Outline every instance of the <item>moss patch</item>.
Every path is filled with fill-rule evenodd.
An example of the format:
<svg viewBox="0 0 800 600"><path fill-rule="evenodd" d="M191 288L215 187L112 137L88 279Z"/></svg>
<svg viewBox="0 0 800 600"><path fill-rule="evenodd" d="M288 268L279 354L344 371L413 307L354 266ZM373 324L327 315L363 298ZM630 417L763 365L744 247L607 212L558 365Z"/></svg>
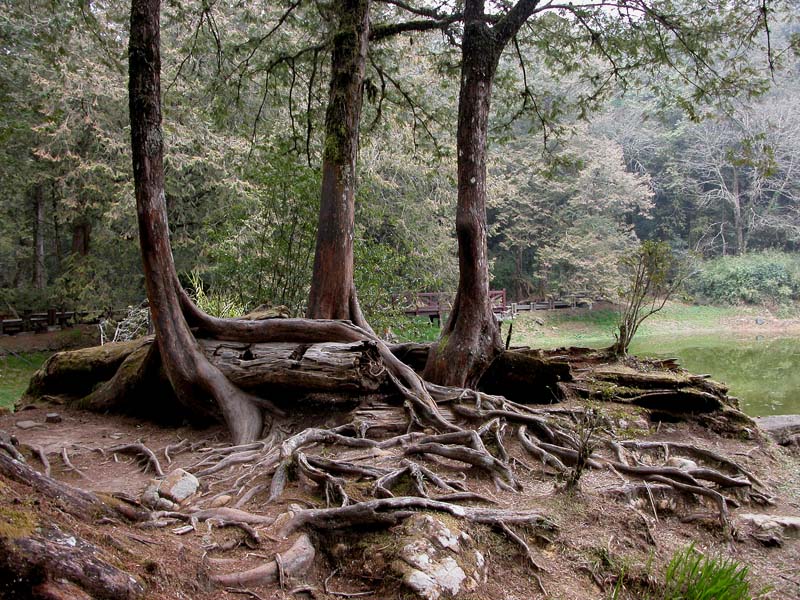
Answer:
<svg viewBox="0 0 800 600"><path fill-rule="evenodd" d="M10 505L6 504L0 505L0 538L13 539L17 539L30 536L38 526L38 520L32 510L26 504L21 503L16 505Z"/></svg>

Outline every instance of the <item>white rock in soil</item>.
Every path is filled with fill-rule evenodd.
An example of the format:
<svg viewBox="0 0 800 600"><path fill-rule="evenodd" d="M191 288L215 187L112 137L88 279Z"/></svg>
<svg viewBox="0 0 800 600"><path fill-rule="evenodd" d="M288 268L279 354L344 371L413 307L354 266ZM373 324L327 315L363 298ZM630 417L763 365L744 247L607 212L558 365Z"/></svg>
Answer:
<svg viewBox="0 0 800 600"><path fill-rule="evenodd" d="M195 476L182 469L175 469L168 474L159 487L158 494L162 497L177 503L181 503L195 493L199 487L199 481Z"/></svg>
<svg viewBox="0 0 800 600"><path fill-rule="evenodd" d="M677 468L681 470L686 471L691 469L695 469L698 467L697 463L689 459L682 458L678 457L672 457L667 461L667 465Z"/></svg>
<svg viewBox="0 0 800 600"><path fill-rule="evenodd" d="M796 516L761 514L741 514L738 518L742 522L751 524L757 528L763 530L778 530L785 535L792 537L800 536L800 517Z"/></svg>
<svg viewBox="0 0 800 600"><path fill-rule="evenodd" d="M225 506L231 501L232 497L229 495L224 495L216 497L210 504L210 507L217 508Z"/></svg>
<svg viewBox="0 0 800 600"><path fill-rule="evenodd" d="M437 518L426 515L414 515L406 521L400 533L399 549L395 559L391 564L392 570L401 577L407 587L423 600L438 600L443 597L454 598L463 590L472 592L488 580L488 571L486 562L482 554L474 549L474 542L469 535L452 530Z"/></svg>

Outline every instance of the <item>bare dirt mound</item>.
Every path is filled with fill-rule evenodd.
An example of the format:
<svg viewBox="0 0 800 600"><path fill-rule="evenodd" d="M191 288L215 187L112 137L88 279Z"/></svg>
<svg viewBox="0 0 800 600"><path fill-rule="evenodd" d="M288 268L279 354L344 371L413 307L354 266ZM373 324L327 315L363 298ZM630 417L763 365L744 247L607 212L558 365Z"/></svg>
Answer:
<svg viewBox="0 0 800 600"><path fill-rule="evenodd" d="M754 587L772 586L771 598L798 598L800 548L788 531L771 538L743 514L800 516L800 482L797 456L763 439L748 440L724 438L697 424L652 422L642 408L626 405L604 404L602 428L623 447L626 440L639 444L638 463L656 463L646 445L654 442L655 452L669 451L674 464L693 459L680 450L689 446L732 459L757 481L767 503L759 505L747 492L726 490L728 515L723 518L715 497L666 493L656 480L643 489L637 479L612 469L587 467L574 490L564 491L565 478L540 461L518 459L510 464L515 489L502 489L489 470L434 453L398 453L389 448L348 446L323 437L301 446L303 459L288 461L282 488L275 483L281 476L279 467L252 480L270 446L229 449L222 429L164 428L126 417L90 414L70 407L43 406L0 417L0 428L14 435L27 464L44 473L43 454L54 479L139 508L156 464L131 446L139 443L151 451L165 473L181 468L198 475L199 489L185 501L163 507L144 522L104 517L88 523L65 513L56 500L36 496L24 482L1 480L0 533L17 533L53 525L99 549L98 555L138 580L145 598L323 598L449 597L503 599L546 598L583 599L609 597L618 588L618 598L655 597L671 554L693 542L705 552L720 553L750 565ZM422 554L452 576L432 588L413 587L426 566L419 564ZM342 505L342 494L363 511L354 522L343 512L331 514L339 523L323 522L322 507ZM443 512L431 501L464 493L467 483L470 495L458 501L464 512ZM317 550L312 563L292 521L300 518L311 524L309 544ZM307 415L285 425L284 444L309 424ZM425 471L406 471L389 482L385 474L394 473L409 459ZM414 497L401 515L375 503L399 502ZM557 407L566 412L585 409L582 403L570 402ZM377 482L391 495L370 501ZM506 441L506 451L517 457L516 441ZM61 421L47 423L47 413L57 412ZM437 477L453 490L437 489ZM424 485L428 500L413 489ZM371 515L363 512L367 505L376 507Z"/></svg>

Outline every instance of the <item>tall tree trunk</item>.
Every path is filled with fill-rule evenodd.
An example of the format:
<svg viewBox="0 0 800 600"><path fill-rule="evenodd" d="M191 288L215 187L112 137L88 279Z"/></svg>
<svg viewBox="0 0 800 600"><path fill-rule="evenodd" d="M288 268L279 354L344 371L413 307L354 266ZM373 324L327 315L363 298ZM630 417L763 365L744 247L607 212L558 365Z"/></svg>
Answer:
<svg viewBox="0 0 800 600"><path fill-rule="evenodd" d="M33 186L32 195L34 211L33 236L33 257L32 284L35 289L42 290L45 288L46 279L45 266L45 237L44 233L45 223L45 212L43 186L40 182Z"/></svg>
<svg viewBox="0 0 800 600"><path fill-rule="evenodd" d="M537 7L538 0L519 0L495 26L489 27L483 0L464 0L464 33L462 43L462 67L457 130L458 192L456 224L459 255L459 285L452 311L438 343L430 352L423 377L428 381L449 386L474 387L492 361L503 349L498 323L493 314L489 296L486 202L486 162L488 123L492 85L501 52Z"/></svg>
<svg viewBox="0 0 800 600"><path fill-rule="evenodd" d="M91 223L86 217L79 217L72 222L72 242L71 251L73 255L84 256L88 255L90 247Z"/></svg>
<svg viewBox="0 0 800 600"><path fill-rule="evenodd" d="M498 55L492 30L481 18L483 14L482 2L467 1L465 7L465 28L462 46L462 66L457 135L458 193L456 222L459 262L459 286L452 310L438 344L430 352L424 375L424 379L439 384L472 388L493 359L503 348L498 325L490 306L486 214L486 151L491 90Z"/></svg>
<svg viewBox="0 0 800 600"><path fill-rule="evenodd" d="M336 5L339 21L333 44L330 91L326 115L324 152L323 156L321 201L312 281L307 312L308 318L325 319L349 319L363 327L367 325L358 305L353 282L353 253L356 174L355 170L358 147L359 123L362 105L362 94L369 34L369 0L339 0Z"/></svg>
<svg viewBox="0 0 800 600"><path fill-rule="evenodd" d="M733 173L732 192L733 196L732 200L732 204L734 216L734 227L736 234L737 243L736 252L737 255L741 255L745 252L744 231L744 226L741 207L741 195L739 177L736 167L733 167Z"/></svg>
<svg viewBox="0 0 800 600"><path fill-rule="evenodd" d="M62 257L60 224L58 216L58 193L55 181L53 181L51 188L51 205L53 224L53 241L55 261L55 272L60 275L61 272Z"/></svg>
<svg viewBox="0 0 800 600"><path fill-rule="evenodd" d="M160 0L132 0L129 54L129 98L133 167L140 242L147 295L155 328L157 342L166 373L179 401L189 410L201 414L215 414L220 408L236 444L258 439L262 429L262 415L254 397L245 394L225 378L222 373L207 361L192 334L182 313L178 293L178 282L169 239L164 188L163 153L160 95Z"/></svg>

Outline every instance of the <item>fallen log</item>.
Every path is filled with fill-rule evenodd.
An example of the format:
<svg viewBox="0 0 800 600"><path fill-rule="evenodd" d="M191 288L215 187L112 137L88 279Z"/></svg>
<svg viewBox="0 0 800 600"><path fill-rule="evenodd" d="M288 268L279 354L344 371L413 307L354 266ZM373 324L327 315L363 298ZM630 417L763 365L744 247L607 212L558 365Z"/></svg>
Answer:
<svg viewBox="0 0 800 600"><path fill-rule="evenodd" d="M392 395L392 388L378 350L372 342L304 344L290 343L246 343L201 339L198 343L206 357L237 387L260 396L286 402L308 399L317 402L333 403L354 400L367 395ZM187 416L178 404L162 368L157 346L151 336L135 341L55 354L34 375L22 401L28 403L53 397L95 411L117 411L131 414L183 418Z"/></svg>
<svg viewBox="0 0 800 600"><path fill-rule="evenodd" d="M257 344L206 340L198 340L204 353L213 364L233 383L239 387L253 392L296 391L301 390L307 393L364 394L376 392L388 382L376 345L368 341L349 343L303 344L281 343Z"/></svg>

